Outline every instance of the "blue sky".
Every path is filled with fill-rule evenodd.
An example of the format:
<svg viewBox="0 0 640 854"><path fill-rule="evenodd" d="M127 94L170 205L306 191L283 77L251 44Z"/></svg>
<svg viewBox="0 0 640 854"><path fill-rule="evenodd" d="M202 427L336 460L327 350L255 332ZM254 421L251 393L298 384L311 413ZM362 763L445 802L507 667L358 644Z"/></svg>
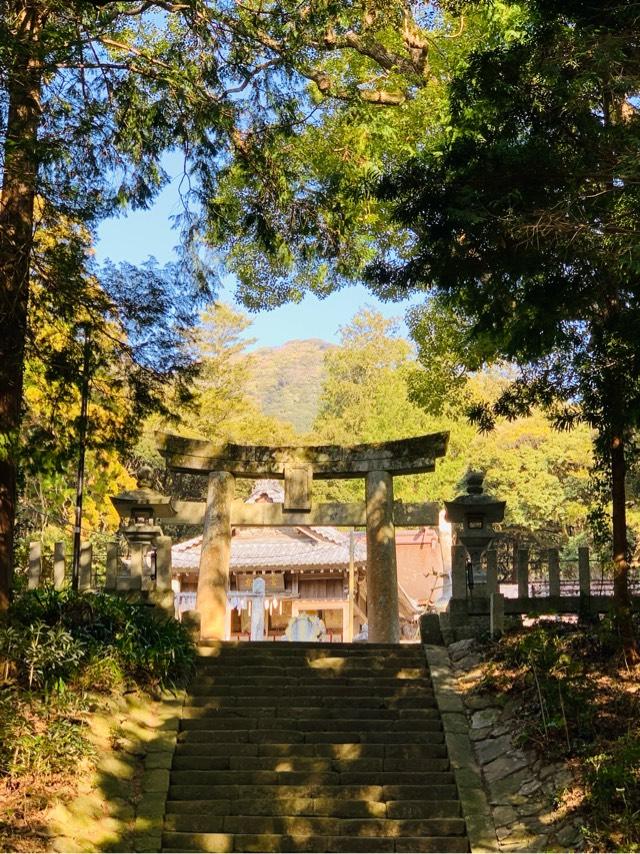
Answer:
<svg viewBox="0 0 640 854"><path fill-rule="evenodd" d="M276 346L295 338L319 338L336 342L338 327L348 322L360 307L366 304L376 306L386 317L403 317L407 306L416 300L399 303L381 303L372 296L367 289L360 285L344 289L322 300L310 295L299 304L289 304L273 310L251 315L253 323L247 334L257 339L256 346ZM109 258L114 262L127 261L135 265L153 255L161 264L173 259L178 235L171 227L170 217L180 211L176 178L164 188L151 210L131 212L126 216L105 221L99 229L96 256L99 263ZM233 281L229 279L217 298L233 304Z"/></svg>

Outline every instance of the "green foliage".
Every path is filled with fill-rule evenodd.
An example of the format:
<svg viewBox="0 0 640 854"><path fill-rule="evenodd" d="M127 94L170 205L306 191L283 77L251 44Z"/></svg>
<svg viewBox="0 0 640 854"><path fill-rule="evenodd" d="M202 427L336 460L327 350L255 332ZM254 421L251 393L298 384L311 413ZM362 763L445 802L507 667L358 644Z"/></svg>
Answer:
<svg viewBox="0 0 640 854"><path fill-rule="evenodd" d="M462 314L454 311L441 300L434 297L424 303L409 310L406 317L411 338L417 346L417 360L421 367L409 372L408 381L410 398L428 413L438 415L453 408L463 409L461 405L468 378L469 372L479 370L482 366L482 361L475 352L474 343L469 335L468 323Z"/></svg>
<svg viewBox="0 0 640 854"><path fill-rule="evenodd" d="M469 343L486 360L506 359L519 366L519 376L492 402L479 402L469 411L482 430L491 429L499 416L515 420L541 406L560 430L584 422L596 431L595 445L598 468L607 474L612 511L612 545L619 580L625 581L628 556L625 498L626 447L640 423L640 292L638 288L638 251L633 237L640 225L640 197L637 160L630 157L640 141L640 115L633 95L640 86L636 52L629 39L637 17L634 3L567 4L544 0L455 4L461 10L487 6L504 19L508 9L512 19L485 45L478 45L459 66L447 86L447 121L437 151L429 146L380 183L379 198L390 205L412 248L404 257L383 248L368 277L384 296L416 290L432 291L453 311L465 317ZM629 648L628 594L623 583L615 587L620 625L625 624Z"/></svg>
<svg viewBox="0 0 640 854"><path fill-rule="evenodd" d="M373 442L407 437L429 432L429 419L420 408L409 400L407 377L412 349L410 343L399 336L396 323L368 307L360 310L349 323L340 329L341 343L339 347L328 351L325 357L326 378L313 431L321 441L337 443ZM326 484L326 494L334 500L355 500L362 489L362 482L334 481ZM413 500L424 488L425 477L412 477L396 482L396 494L398 498Z"/></svg>
<svg viewBox="0 0 640 854"><path fill-rule="evenodd" d="M487 471L487 489L507 501L506 524L527 530L545 530L547 545L553 536L567 537L569 528L585 529L588 509L591 503L590 468L593 450L592 433L584 424L571 431L563 432L555 430L543 414L534 410L529 416L510 421L501 421L490 433L473 437L469 462Z"/></svg>
<svg viewBox="0 0 640 854"><path fill-rule="evenodd" d="M615 740L608 751L588 757L585 765L586 805L590 815L587 837L596 850L609 850L640 851L640 732L637 728Z"/></svg>
<svg viewBox="0 0 640 854"><path fill-rule="evenodd" d="M159 615L152 607L127 602L122 597L108 594L85 594L43 588L18 595L0 622L0 774L10 776L12 786L44 791L48 781L56 775L77 771L80 761L91 756L92 748L85 732L87 716L98 706L136 684L144 689L155 691L161 687L171 688L184 682L191 674L196 652L187 633L178 621Z"/></svg>
<svg viewBox="0 0 640 854"><path fill-rule="evenodd" d="M314 428L325 440L334 442L377 441L419 434L426 418L419 408L409 401L406 380L406 371L410 364L411 345L398 335L396 322L384 319L380 313L370 308L362 308L350 322L340 329L341 347L327 353L325 358L326 378L321 398L319 411Z"/></svg>
<svg viewBox="0 0 640 854"><path fill-rule="evenodd" d="M49 691L55 687L61 688L74 675L86 653L82 643L61 625L50 626L40 620L21 626L11 625L0 627L0 657L13 664L16 671L17 679L29 689L42 689Z"/></svg>
<svg viewBox="0 0 640 854"><path fill-rule="evenodd" d="M288 38L287 58L292 74L290 90L273 94L280 109L279 124L264 115L245 136L232 161L222 170L206 207L206 238L225 253L227 267L237 275L241 299L253 310L299 300L307 290L322 296L358 278L380 246L403 258L408 247L405 233L390 218L387 205L375 195L378 176L391 166L398 166L425 148L439 149L446 118L446 84L474 47L492 42L504 23L492 9L488 15L483 4L466 11L463 19L446 4L411 4L386 0L378 2L316 6L310 15L306 8L281 5L281 12L295 29L296 39Z"/></svg>
<svg viewBox="0 0 640 854"><path fill-rule="evenodd" d="M195 405L189 408L182 408L177 400L176 414L180 417L179 430L186 434L195 435L219 442L232 441L283 443L293 440L295 433L290 424L262 412L251 398L250 393L254 367L252 354L246 351L255 342L243 335L252 323L246 315L222 303L215 303L201 314L194 341L199 359L199 372L191 387ZM155 419L156 429L159 422Z"/></svg>
<svg viewBox="0 0 640 854"><path fill-rule="evenodd" d="M109 661L110 665L103 664L101 679L106 685L117 680L117 668L141 684L173 685L185 680L189 675L194 662L195 651L187 632L178 621L157 614L154 609L139 603L130 603L115 594L78 594L70 590L56 591L50 588L26 592L17 598L10 608L0 632L0 655L14 666L19 683L29 687L61 687L74 675L89 665L95 673L96 661Z"/></svg>
<svg viewBox="0 0 640 854"><path fill-rule="evenodd" d="M512 638L505 638L499 653L501 659L507 667L523 669L527 701L523 716L522 740L558 748L571 753L578 747L590 741L594 736L595 711L593 707L594 688L585 677L584 646L578 656L572 645L576 642L575 632L553 624L537 626ZM598 641L582 634L579 641L583 644L589 640L598 648Z"/></svg>
<svg viewBox="0 0 640 854"><path fill-rule="evenodd" d="M419 365L409 342L399 337L395 325L371 309L364 309L342 329L342 343L325 355L326 375L315 430L320 440L340 442L377 441L446 430L450 435L447 455L437 462L435 473L394 479L395 496L407 501L432 500L441 502L456 496L462 475L470 467L479 467L487 471L487 488L507 501L506 525L532 532L544 530L548 545L550 533L564 540L568 527L583 528L590 498L589 471L592 449L591 432L583 425L570 432L556 432L539 410L512 422L502 420L490 434L479 434L462 413L473 399L496 399L510 379L506 367L471 375L461 373L449 391L446 377L456 374L461 355L452 337L441 347L435 334L423 337L419 346ZM336 499L355 498L358 485L341 482L326 487ZM433 398L414 400L414 378L419 374L422 390L432 389ZM454 336L449 317L442 320ZM434 317L434 328L440 328Z"/></svg>
<svg viewBox="0 0 640 854"><path fill-rule="evenodd" d="M91 753L91 749L79 721L79 714L82 710L74 699L53 697L42 700L35 694L26 695L11 688L0 688L0 773L14 777L33 775L46 779L49 775L76 769L79 761Z"/></svg>

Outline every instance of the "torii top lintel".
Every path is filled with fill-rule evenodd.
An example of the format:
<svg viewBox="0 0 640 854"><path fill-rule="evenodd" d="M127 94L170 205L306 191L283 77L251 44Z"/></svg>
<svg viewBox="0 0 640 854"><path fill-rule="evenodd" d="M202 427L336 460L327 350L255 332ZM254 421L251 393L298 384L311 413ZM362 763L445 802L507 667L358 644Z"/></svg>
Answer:
<svg viewBox="0 0 640 854"><path fill-rule="evenodd" d="M168 468L178 472L206 474L213 471L225 471L242 478L284 478L286 467L304 466L312 469L314 479L339 479L365 477L370 471L385 471L396 476L434 471L436 458L446 455L449 433L443 432L423 436L385 442L353 445L277 446L262 446L229 444L217 445L208 441L191 439L169 434L156 434L159 452L166 460Z"/></svg>

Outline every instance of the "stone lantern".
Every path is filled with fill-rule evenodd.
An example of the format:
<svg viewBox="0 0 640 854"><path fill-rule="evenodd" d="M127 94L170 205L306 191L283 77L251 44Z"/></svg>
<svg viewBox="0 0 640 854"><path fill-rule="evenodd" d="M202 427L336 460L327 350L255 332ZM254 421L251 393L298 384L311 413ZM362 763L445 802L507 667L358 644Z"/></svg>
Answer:
<svg viewBox="0 0 640 854"><path fill-rule="evenodd" d="M121 530L129 546L129 576L116 576L115 587L122 590L171 591L171 538L165 536L157 520L174 516L175 512L171 504L171 499L154 490L151 485L152 471L149 467L141 467L138 476L137 488L111 497L112 502L122 521Z"/></svg>
<svg viewBox="0 0 640 854"><path fill-rule="evenodd" d="M460 542L466 547L471 564L467 582L470 590L486 581L481 565L482 554L486 551L495 535L492 523L501 522L504 517L506 503L484 493L483 487L484 473L479 471L469 471L465 478L466 494L460 495L451 501L445 501L446 520L452 523L461 524L462 528L458 535Z"/></svg>

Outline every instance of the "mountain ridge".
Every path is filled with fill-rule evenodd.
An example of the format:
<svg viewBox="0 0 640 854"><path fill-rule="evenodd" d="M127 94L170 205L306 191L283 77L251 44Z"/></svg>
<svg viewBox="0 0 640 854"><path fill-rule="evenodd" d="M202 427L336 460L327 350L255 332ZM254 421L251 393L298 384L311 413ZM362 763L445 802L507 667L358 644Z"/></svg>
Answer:
<svg viewBox="0 0 640 854"><path fill-rule="evenodd" d="M252 352L252 376L248 386L248 393L264 413L292 423L297 432L303 434L310 431L317 413L322 389L326 373L324 363L325 355L338 346L319 338L291 339L280 346L258 348Z"/></svg>

